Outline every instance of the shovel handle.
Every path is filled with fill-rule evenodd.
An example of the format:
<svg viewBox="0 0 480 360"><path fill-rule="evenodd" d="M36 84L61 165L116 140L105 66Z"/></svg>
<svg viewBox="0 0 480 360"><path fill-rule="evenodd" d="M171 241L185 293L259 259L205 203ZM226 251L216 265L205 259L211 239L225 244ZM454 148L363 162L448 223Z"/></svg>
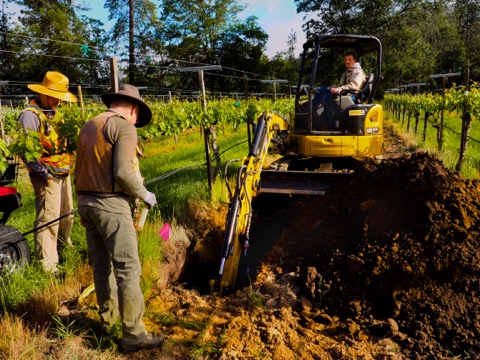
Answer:
<svg viewBox="0 0 480 360"><path fill-rule="evenodd" d="M145 223L149 208L148 206L144 206L142 210L140 215L139 220L136 227L137 231L141 231L143 228Z"/></svg>

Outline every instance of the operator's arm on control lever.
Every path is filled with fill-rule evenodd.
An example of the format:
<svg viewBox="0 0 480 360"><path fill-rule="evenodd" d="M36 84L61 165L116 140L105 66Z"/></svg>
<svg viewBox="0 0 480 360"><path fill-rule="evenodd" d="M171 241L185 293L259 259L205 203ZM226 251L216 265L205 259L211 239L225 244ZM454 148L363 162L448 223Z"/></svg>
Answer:
<svg viewBox="0 0 480 360"><path fill-rule="evenodd" d="M251 147L248 156L244 157L238 171L235 190L233 195L229 187L230 199L229 209L227 217L226 232L223 244L221 262L218 279L212 279L210 283L212 295L222 295L224 290L228 291L234 288L241 254L247 251L249 244L249 231L252 214L252 199L257 195L261 174L269 149L270 142L274 141L278 151L282 149L282 140L280 136L280 132L286 133L289 129L289 120L282 115L271 112L265 112L258 118Z"/></svg>

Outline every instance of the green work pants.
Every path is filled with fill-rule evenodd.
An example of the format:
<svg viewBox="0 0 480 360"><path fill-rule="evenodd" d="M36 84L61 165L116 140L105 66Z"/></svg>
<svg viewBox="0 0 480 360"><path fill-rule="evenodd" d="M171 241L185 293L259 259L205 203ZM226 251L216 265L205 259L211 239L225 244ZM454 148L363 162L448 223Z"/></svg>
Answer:
<svg viewBox="0 0 480 360"><path fill-rule="evenodd" d="M119 313L122 319L123 329L122 342L134 342L145 337L147 333L142 319L144 312L144 298L140 286L141 265L139 260L137 239L132 218L130 214L113 213L90 206L79 206L79 213L86 230L89 257L93 267L94 281L100 316L105 325L110 326L116 322Z"/></svg>

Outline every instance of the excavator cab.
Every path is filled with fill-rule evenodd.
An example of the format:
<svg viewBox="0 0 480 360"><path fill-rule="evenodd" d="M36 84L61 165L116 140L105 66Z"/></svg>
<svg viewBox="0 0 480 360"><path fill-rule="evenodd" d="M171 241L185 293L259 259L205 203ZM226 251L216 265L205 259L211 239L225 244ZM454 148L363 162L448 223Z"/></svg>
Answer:
<svg viewBox="0 0 480 360"><path fill-rule="evenodd" d="M293 129L293 134L296 141L295 151L304 156L313 156L339 158L344 157L362 158L380 156L382 152L383 137L382 132L383 112L381 106L372 102L380 79L381 69L382 46L379 40L372 36L340 34L318 35L304 44L295 100L295 109ZM339 82L334 76L329 78L333 83L328 84L322 83L329 77L321 76L329 69L334 68L331 55L335 49L340 54L353 50L357 54L360 64L365 56L369 56L368 69L362 64L363 70L370 70L366 75L366 80L361 89L343 91L340 95L332 94L326 103L314 100L317 89L321 86L328 86Z"/></svg>
<svg viewBox="0 0 480 360"><path fill-rule="evenodd" d="M372 103L380 79L382 48L380 41L372 36L340 34L318 35L304 44L295 99L295 109L286 148L285 156L272 163L268 169L264 169L260 178L259 192L323 195L359 166L361 159L382 157L383 149L383 109L381 105ZM332 71L332 62L344 64L339 59L348 51L356 51L359 61L366 57L369 72L366 80L361 89L344 91L337 95L332 94L328 102L314 101L317 90L320 86L326 86L338 83L339 73ZM329 79L325 74L334 73ZM331 54L337 54L336 58ZM326 84L328 79L331 83Z"/></svg>

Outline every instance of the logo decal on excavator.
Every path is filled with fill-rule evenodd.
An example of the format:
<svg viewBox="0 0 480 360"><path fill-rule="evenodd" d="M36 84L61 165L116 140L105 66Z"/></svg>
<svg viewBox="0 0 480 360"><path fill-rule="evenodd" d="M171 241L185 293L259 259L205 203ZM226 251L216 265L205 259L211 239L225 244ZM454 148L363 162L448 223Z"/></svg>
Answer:
<svg viewBox="0 0 480 360"><path fill-rule="evenodd" d="M349 116L361 116L365 115L365 110L349 110Z"/></svg>

